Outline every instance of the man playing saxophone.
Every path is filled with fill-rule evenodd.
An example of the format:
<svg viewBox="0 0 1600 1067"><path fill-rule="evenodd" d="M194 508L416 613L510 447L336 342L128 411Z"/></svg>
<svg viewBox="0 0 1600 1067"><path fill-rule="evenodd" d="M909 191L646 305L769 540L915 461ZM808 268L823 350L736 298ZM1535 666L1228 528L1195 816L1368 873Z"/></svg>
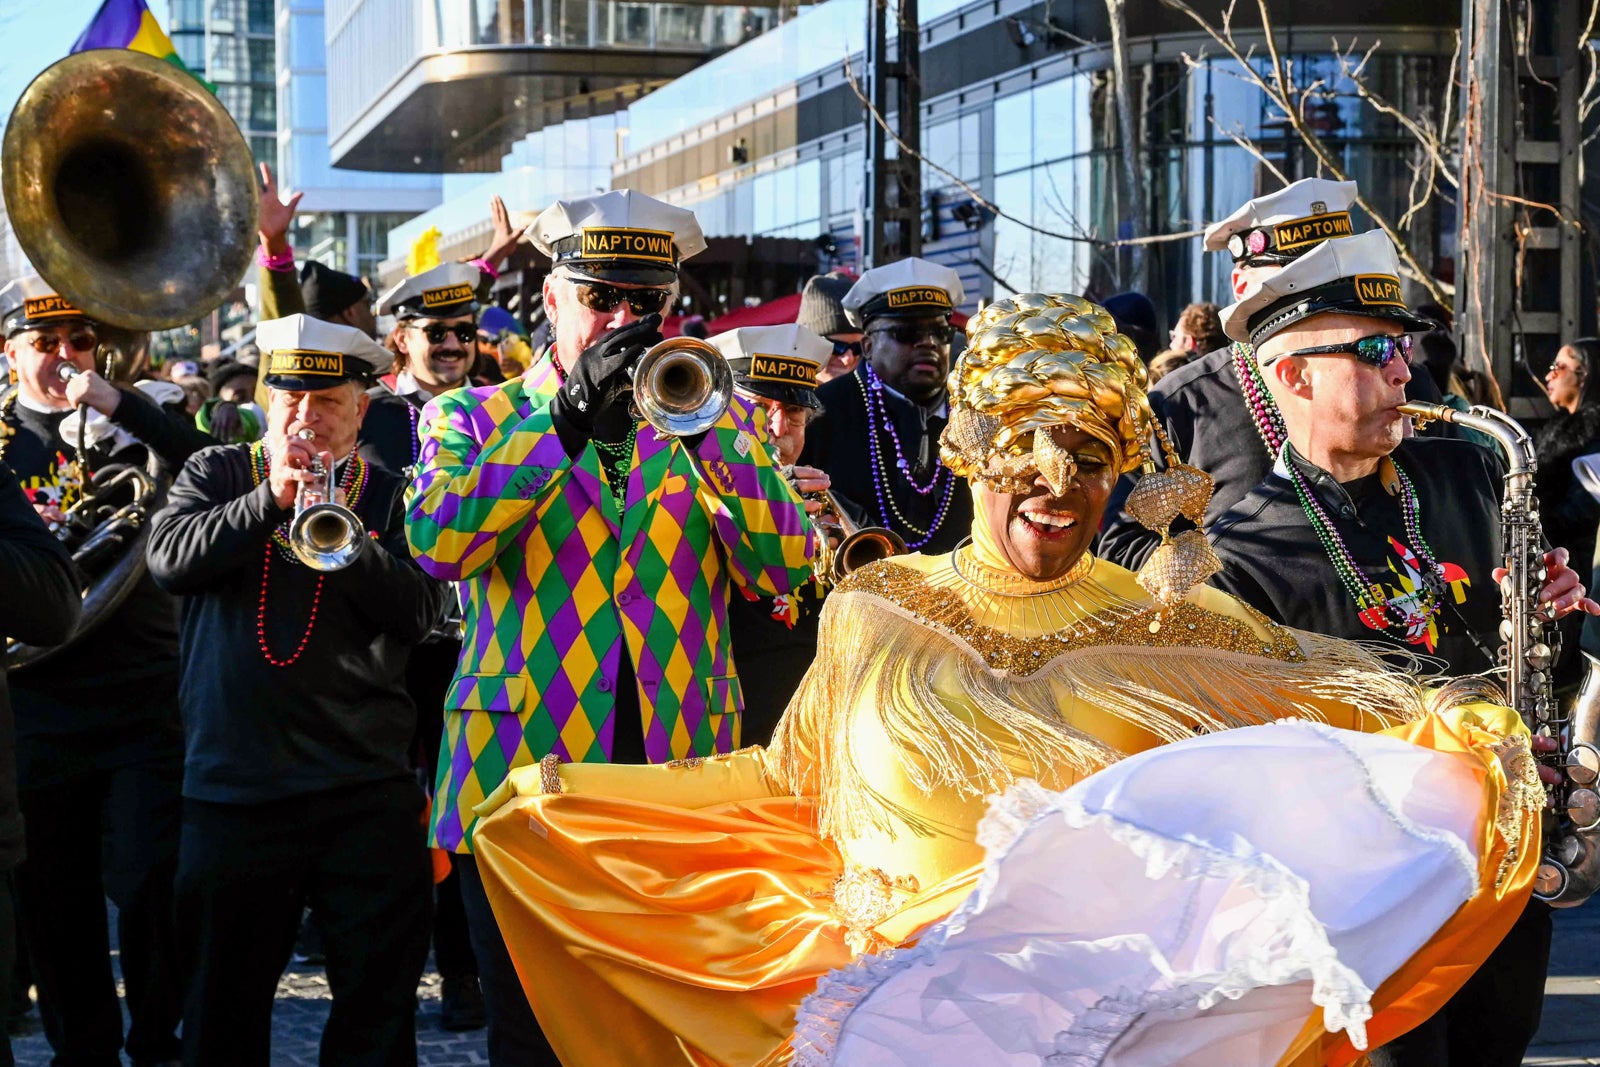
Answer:
<svg viewBox="0 0 1600 1067"><path fill-rule="evenodd" d="M1455 678L1494 670L1501 641L1500 534L1503 471L1491 453L1471 442L1409 436L1403 405L1411 372L1412 332L1433 325L1408 311L1402 294L1397 256L1387 236L1376 231L1328 241L1252 285L1222 315L1228 336L1251 345L1270 395L1254 402L1275 404L1287 437L1271 474L1217 521L1210 532L1223 569L1213 582L1281 623L1322 634L1388 644L1400 658L1426 656ZM1484 965L1439 1012L1372 1055L1377 1067L1513 1067L1538 1027L1551 930L1548 907L1534 900ZM1600 614L1567 561L1565 548L1546 553L1539 609L1550 619L1576 611Z"/></svg>
<svg viewBox="0 0 1600 1067"><path fill-rule="evenodd" d="M488 1014L490 1061L496 1065L555 1063L522 992L470 854L475 808L513 769L553 757L572 762L644 763L707 756L739 747L742 697L729 648L727 606L733 586L771 596L808 580L815 537L804 507L757 433L753 402L737 397L709 430L681 437L658 432L633 411L632 374L639 357L660 340L659 323L676 300L680 263L706 247L694 214L634 192L616 191L554 204L535 221L532 240L554 263L543 294L556 341L519 380L442 394L425 411L419 470L408 498L408 538L424 570L466 589L464 655L447 698L432 834L434 845L455 852Z"/></svg>
<svg viewBox="0 0 1600 1067"><path fill-rule="evenodd" d="M416 568L403 541L402 479L355 453L367 381L388 366L390 354L358 330L296 315L257 327L270 403L265 441L206 449L188 462L151 530L148 559L156 581L183 600L181 701L186 737L183 821L177 884L180 947L190 983L182 1019L185 1064L266 1067L274 993L307 903L319 914L334 1005L321 1045L323 1063L386 1065L415 1060L415 990L427 955L430 869L422 843L424 802L406 759L417 715L403 683L408 650L430 632L441 614L446 591ZM325 497L331 476L335 508L296 513L311 490Z"/></svg>

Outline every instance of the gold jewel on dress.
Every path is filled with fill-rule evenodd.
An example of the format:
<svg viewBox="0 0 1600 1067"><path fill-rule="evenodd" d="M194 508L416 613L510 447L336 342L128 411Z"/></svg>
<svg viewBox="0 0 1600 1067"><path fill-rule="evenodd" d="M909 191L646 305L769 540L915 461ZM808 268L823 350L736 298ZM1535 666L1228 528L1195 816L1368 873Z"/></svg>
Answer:
<svg viewBox="0 0 1600 1067"><path fill-rule="evenodd" d="M556 753L552 752L545 755L540 761L540 780L541 790L545 795L559 794L563 792L562 783L559 770L562 761Z"/></svg>

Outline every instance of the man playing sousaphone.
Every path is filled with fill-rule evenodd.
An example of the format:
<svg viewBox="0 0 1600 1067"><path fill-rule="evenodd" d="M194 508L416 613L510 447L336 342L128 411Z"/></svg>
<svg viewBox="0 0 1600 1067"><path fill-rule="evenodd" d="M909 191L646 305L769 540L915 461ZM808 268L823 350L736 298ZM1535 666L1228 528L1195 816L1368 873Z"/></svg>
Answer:
<svg viewBox="0 0 1600 1067"><path fill-rule="evenodd" d="M446 593L416 568L404 544L400 477L362 459L355 448L368 379L388 365L389 353L358 330L295 315L258 326L270 401L265 441L203 450L184 467L150 533L149 558L154 578L183 600L184 823L177 884L180 946L190 982L184 1012L185 1063L266 1064L273 998L307 902L320 917L334 1006L321 1043L324 1063L388 1065L414 1057L414 993L426 957L430 870L422 844L422 799L406 760L416 714L402 679L407 654L437 623ZM326 498L331 483L336 510L313 522L296 513L306 490Z"/></svg>
<svg viewBox="0 0 1600 1067"><path fill-rule="evenodd" d="M424 570L466 590L464 653L448 697L432 832L434 845L455 851L488 1013L491 1064L553 1063L512 967L470 854L476 807L513 767L534 765L547 756L573 761L639 763L707 756L739 747L741 695L730 654L726 612L732 586L773 596L809 579L814 536L803 505L756 434L751 402L737 397L708 430L682 437L659 433L635 414L632 373L639 358L661 339L658 325L677 297L679 264L706 246L694 214L628 190L557 202L535 221L532 240L554 263L543 292L556 341L521 379L443 394L425 409L420 466L409 495L408 538Z"/></svg>
<svg viewBox="0 0 1600 1067"><path fill-rule="evenodd" d="M135 1060L156 1062L176 1057L180 1001L171 934L172 881L178 841L182 739L178 721L178 650L175 603L143 574L124 601L67 652L11 673L10 686L16 721L19 795L27 832L27 858L17 874L19 912L33 960L46 1034L62 1062L97 1062L117 1057L124 1045L122 1016L109 959L105 896L117 903L120 953L131 1020L124 1047ZM61 525L93 488L94 472L112 463L148 466L152 452L159 466L174 473L197 448L212 443L179 410L165 411L138 390L112 385L95 370L99 325L41 278L31 275L0 288L0 321L14 384L0 396L0 461L13 471L42 519ZM79 453L77 432L62 433L67 422L86 423L88 454Z"/></svg>

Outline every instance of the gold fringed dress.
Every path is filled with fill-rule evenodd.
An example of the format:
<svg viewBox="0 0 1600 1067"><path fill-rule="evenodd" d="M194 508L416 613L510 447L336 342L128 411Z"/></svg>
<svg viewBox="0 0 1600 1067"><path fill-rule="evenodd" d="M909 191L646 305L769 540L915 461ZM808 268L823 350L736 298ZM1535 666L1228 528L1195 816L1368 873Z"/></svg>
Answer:
<svg viewBox="0 0 1600 1067"><path fill-rule="evenodd" d="M905 944L953 911L972 890L985 857L974 836L988 796L1026 778L1058 791L1122 756L1206 732L1297 716L1368 732L1391 727L1424 745L1441 733L1458 746L1461 732L1432 725L1447 699L1385 669L1358 647L1280 628L1230 597L1201 586L1162 618L1127 570L1086 556L1064 580L1040 585L984 564L981 544L949 556L901 556L855 573L831 594L821 621L819 654L768 748L658 766L563 765L558 784L525 767L485 802L473 845L496 915L540 1024L568 1067L687 1064L739 1066L786 1061L797 1007L822 976L863 953ZM1495 945L1527 893L1538 828L1491 755L1462 744L1482 765L1487 811L1506 801L1500 831L1488 816L1481 864L1487 886L1408 966L1403 989L1379 988L1368 1032L1378 1042L1426 1017ZM1357 1054L1308 1021L1295 1062L1350 1062ZM1520 724L1503 709L1474 705L1475 743L1517 735Z"/></svg>

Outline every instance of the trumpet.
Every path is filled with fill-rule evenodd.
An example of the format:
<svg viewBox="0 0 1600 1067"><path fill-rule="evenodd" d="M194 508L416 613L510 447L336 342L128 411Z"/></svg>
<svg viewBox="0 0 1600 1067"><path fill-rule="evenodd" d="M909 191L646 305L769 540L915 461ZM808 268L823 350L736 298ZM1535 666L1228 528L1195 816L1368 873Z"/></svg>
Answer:
<svg viewBox="0 0 1600 1067"><path fill-rule="evenodd" d="M824 535L818 547L813 569L816 580L823 583L836 582L866 565L909 551L902 537L885 527L863 527L852 521L840 506L829 489L809 496L822 502L838 522L819 525L819 532ZM836 548L828 536L829 530L836 531L841 540Z"/></svg>
<svg viewBox="0 0 1600 1067"><path fill-rule="evenodd" d="M678 337L660 342L645 352L632 369L634 404L639 414L660 433L672 436L691 436L707 431L719 421L728 408L734 389L733 375L725 359L715 347L698 338Z"/></svg>
<svg viewBox="0 0 1600 1067"><path fill-rule="evenodd" d="M315 485L303 482L297 492L295 513L290 526L289 539L292 550L302 563L314 570L325 572L337 571L350 565L361 549L365 534L363 522L341 501L332 466L324 465L319 454L313 462L312 473L318 481ZM315 431L308 427L301 430L297 436L306 441L315 440Z"/></svg>

